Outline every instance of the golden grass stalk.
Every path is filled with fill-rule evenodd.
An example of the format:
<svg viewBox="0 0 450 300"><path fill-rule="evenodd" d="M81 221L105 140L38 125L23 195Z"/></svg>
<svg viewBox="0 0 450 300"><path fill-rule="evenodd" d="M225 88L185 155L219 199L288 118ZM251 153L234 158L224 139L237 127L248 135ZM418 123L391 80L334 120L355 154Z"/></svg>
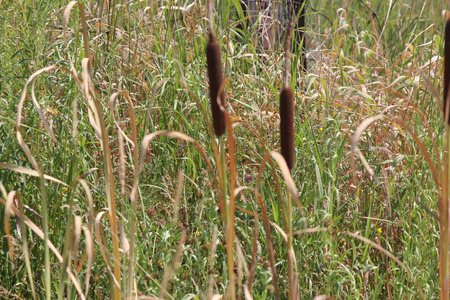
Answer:
<svg viewBox="0 0 450 300"><path fill-rule="evenodd" d="M128 143L132 145L133 166L134 176L133 183L133 187L129 197L131 202L132 209L130 215L130 229L129 233L130 237L128 263L128 280L126 293L128 298L132 297L134 282L134 259L135 243L136 221L137 199L137 188L139 180L139 159L138 136L135 111L129 93L125 91L120 91L111 95L109 103L110 112L114 119L115 124L119 134L119 152L123 152L124 144L120 145L120 141L123 139L127 139ZM114 109L116 106L116 100L121 94L126 101L127 108L130 119L131 139L126 135L119 125ZM119 170L122 170L122 177L119 171L119 178L121 182L121 187L124 191L122 194L125 196L125 164L124 154L120 154L121 160Z"/></svg>
<svg viewBox="0 0 450 300"><path fill-rule="evenodd" d="M449 252L450 232L449 228L450 224L449 211L450 169L450 155L449 151L450 141L450 133L449 129L450 123L450 110L448 100L449 96L450 76L450 18L448 18L445 25L444 48L444 85L443 104L444 120L446 125L447 143L447 152L448 154L446 168L446 178L444 175L443 186L443 196L439 204L440 218L440 269L441 293L440 298L443 300L448 300L450 292L449 285Z"/></svg>

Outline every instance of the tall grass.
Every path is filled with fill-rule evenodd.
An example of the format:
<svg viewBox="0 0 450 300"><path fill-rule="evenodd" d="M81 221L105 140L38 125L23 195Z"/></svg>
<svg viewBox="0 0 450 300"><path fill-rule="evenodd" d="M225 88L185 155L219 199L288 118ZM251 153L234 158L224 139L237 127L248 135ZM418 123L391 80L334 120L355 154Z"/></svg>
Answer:
<svg viewBox="0 0 450 300"><path fill-rule="evenodd" d="M449 298L446 283L446 195L447 187L446 126L442 116L442 58L444 54L444 21L440 15L446 4L434 1L397 3L392 1L350 2L313 0L306 3L305 49L296 46L290 57L282 45L266 52L261 48L260 19L246 23L242 32L236 28L246 18L238 1L217 1L209 16L203 1L178 2L174 1L111 3L106 0L84 5L74 0L64 7L57 1L23 1L18 14L13 3L0 2L1 33L0 112L1 221L0 226L0 296L7 298L62 298L267 299L327 298L414 299ZM206 54L212 42L215 51L212 64ZM302 55L307 58L307 70L303 70ZM214 123L219 111L222 125Z"/></svg>

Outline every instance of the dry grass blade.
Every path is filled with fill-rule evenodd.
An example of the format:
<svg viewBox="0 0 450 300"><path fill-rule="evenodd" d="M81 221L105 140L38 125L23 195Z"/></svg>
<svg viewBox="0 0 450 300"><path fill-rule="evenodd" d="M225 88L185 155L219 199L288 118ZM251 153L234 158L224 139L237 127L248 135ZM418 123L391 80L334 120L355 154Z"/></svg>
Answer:
<svg viewBox="0 0 450 300"><path fill-rule="evenodd" d="M237 239L235 239L236 249L237 254L240 261L241 261L242 267L244 270L246 275L248 276L249 272L249 269L246 263L246 261L244 253L242 249L242 246L239 240Z"/></svg>
<svg viewBox="0 0 450 300"><path fill-rule="evenodd" d="M82 80L80 86L81 91L84 95L86 102L88 106L88 117L89 121L95 132L99 140L102 141L103 134L103 130L102 125L104 123L101 117L101 109L97 102L95 98L95 92L92 88L92 80L91 75L90 64L89 59L85 58L82 61ZM105 147L104 143L101 143L103 151L105 151Z"/></svg>
<svg viewBox="0 0 450 300"><path fill-rule="evenodd" d="M14 255L14 250L12 242L12 238L10 230L10 217L12 214L12 210L13 204L15 197L16 192L12 191L6 196L8 196L4 204L5 204L4 221L4 226L5 234L7 239L8 247L10 258L12 263L14 263Z"/></svg>
<svg viewBox="0 0 450 300"><path fill-rule="evenodd" d="M38 164L24 140L21 133L20 127L22 116L22 111L26 96L27 87L29 83L34 81L37 77L44 72L50 71L58 67L51 66L50 67L44 68L34 73L28 80L22 92L20 100L17 109L16 123L15 123L17 138L19 144L25 153L30 162L40 177L39 186L41 194L42 209L43 218L44 262L45 267L44 271L45 293L47 300L50 300L51 294L51 275L49 254L48 235L48 226L47 203L46 187L45 187L43 175L38 165ZM34 87L33 85L32 95L35 102L34 91ZM39 107L37 107L38 111Z"/></svg>
<svg viewBox="0 0 450 300"><path fill-rule="evenodd" d="M383 118L383 114L382 116L381 114L376 116L365 119L358 127L353 136L351 143L351 149L352 153L356 152L362 161L366 169L372 177L374 179L378 182L378 178L376 177L374 172L370 166L369 165L367 161L360 151L357 145L360 138L363 132L373 123ZM353 155L352 155L351 159L352 173L356 175L356 170L355 159Z"/></svg>
<svg viewBox="0 0 450 300"><path fill-rule="evenodd" d="M216 225L213 229L211 244L210 250L209 267L209 278L208 285L206 293L207 299L211 299L212 297L212 292L214 283L214 279L213 275L214 273L214 269L215 255L217 247L217 237L218 231Z"/></svg>
<svg viewBox="0 0 450 300"><path fill-rule="evenodd" d="M94 255L94 245L92 235L92 233L90 229L86 227L83 227L83 230L85 238L85 249L87 256L86 274L85 277L85 297L87 298L88 296L90 283L90 279L91 275Z"/></svg>
<svg viewBox="0 0 450 300"><path fill-rule="evenodd" d="M73 256L73 263L76 267L77 263L77 256L80 239L81 235L82 227L82 218L77 215L74 217L74 221L72 229L71 250L71 252ZM70 268L70 263L68 267Z"/></svg>
<svg viewBox="0 0 450 300"><path fill-rule="evenodd" d="M146 156L150 141L158 136L165 136L173 138L177 138L193 144L199 151L204 161L207 165L210 173L212 177L214 186L216 187L217 191L220 191L220 186L216 176L215 175L214 168L208 156L206 155L205 150L197 141L190 137L182 133L175 131L161 130L163 131L157 131L145 136L142 140L141 147L138 172L136 176L139 176L143 169L144 161ZM220 192L218 195L219 201L222 208L224 207L223 196ZM132 193L137 191L137 181L133 186Z"/></svg>
<svg viewBox="0 0 450 300"><path fill-rule="evenodd" d="M411 134L414 140L418 145L431 171L433 179L437 187L438 186L439 186L440 181L439 180L438 171L432 159L430 154L425 145L423 142L403 120L399 118L395 118L394 121L399 124L407 131ZM442 198L442 194L438 197Z"/></svg>
<svg viewBox="0 0 450 300"><path fill-rule="evenodd" d="M288 235L280 226L273 222L271 222L271 224L281 235L285 242L289 241L288 240Z"/></svg>
<svg viewBox="0 0 450 300"><path fill-rule="evenodd" d="M228 184L230 191L234 191L236 183L236 168L235 145L232 122L227 112L224 112L225 121L229 133L227 137L228 155L228 162L226 162L225 154L225 150L222 148L221 151L222 156L221 157L222 170L224 170L222 186L224 196L228 193L229 200L228 198L225 204L226 205L225 214L226 218L225 223L226 245L228 272L228 278L229 282L227 291L231 294L231 299L235 299L236 295L235 287L234 256L235 223L234 216L235 218L235 197L233 192L229 193L228 192ZM226 178L226 171L228 165L230 177L228 181ZM223 147L224 143L221 143Z"/></svg>
<svg viewBox="0 0 450 300"><path fill-rule="evenodd" d="M12 212L18 216L19 216L21 222L28 227L40 238L44 241L44 242L54 254L61 263L63 262L63 258L59 252L51 241L47 239L45 239L44 232L26 216L19 210L15 207L11 205ZM67 272L71 280L75 286L81 298L85 299L79 283L76 278L72 273L68 267ZM6 201L0 198L0 202L6 206ZM25 228L25 226L22 227Z"/></svg>
<svg viewBox="0 0 450 300"><path fill-rule="evenodd" d="M20 217L16 216L16 221L17 223L17 220L20 225L20 229L21 233L20 235L22 240L23 252L25 258L25 262L28 276L30 285L32 290L32 295L34 300L38 299L34 284L34 281L32 269L30 258L30 254L28 248L28 234L26 226L23 218L18 218ZM24 214L24 206L20 198L20 194L16 194L19 207L20 215L23 216Z"/></svg>
<svg viewBox="0 0 450 300"><path fill-rule="evenodd" d="M27 88L30 83L34 82L39 75L43 73L58 69L58 67L54 66L50 66L33 73L27 81L22 92L21 97L17 106L16 127L17 134L17 138L19 143L33 167L39 174L41 173L38 165L30 150L24 140L22 136L20 131L20 127L22 116L22 112L24 104L27 94ZM40 115L42 118L41 114Z"/></svg>
<svg viewBox="0 0 450 300"><path fill-rule="evenodd" d="M99 249L105 263L110 276L113 280L115 287L120 289L120 284L115 278L113 270L110 263L110 259L108 258L112 257L111 253L103 246L107 243L104 242L105 236L101 222L103 215L107 214L108 218L110 218L109 214L104 210L97 214L96 218L95 219L95 234L97 242L99 246ZM119 262L115 262L116 265Z"/></svg>
<svg viewBox="0 0 450 300"><path fill-rule="evenodd" d="M86 298L83 293L81 286L78 281L74 274L71 272L69 268L68 267L67 272L69 277L73 283L79 295L82 300L86 300Z"/></svg>
<svg viewBox="0 0 450 300"><path fill-rule="evenodd" d="M137 135L136 117L132 101L130 97L128 92L124 91L120 91L115 93L111 95L109 103L110 112L114 119L115 124L117 129L123 136L133 147L136 147ZM117 98L119 95L123 95L126 100L127 104L129 117L131 125L130 125L132 136L130 140L125 133L119 125L116 114L115 115L114 108L116 107L115 103Z"/></svg>
<svg viewBox="0 0 450 300"><path fill-rule="evenodd" d="M120 299L122 292L120 288L121 277L119 244L118 227L116 204L114 182L114 178L112 162L112 156L108 138L109 136L107 132L105 122L102 116L102 109L97 99L91 76L90 62L88 58L83 58L82 63L82 67L83 81L79 84L89 107L88 111L91 111L89 120L100 141L104 166L105 182L105 190L108 203L109 212L112 235L114 266L114 282L119 284L114 285L113 296L115 300Z"/></svg>
<svg viewBox="0 0 450 300"><path fill-rule="evenodd" d="M253 299L250 289L246 286L244 286L244 295L246 300L253 300Z"/></svg>
<svg viewBox="0 0 450 300"><path fill-rule="evenodd" d="M180 169L178 172L176 189L174 198L173 199L173 206L172 223L175 224L177 220L178 216L182 191L184 183L184 179L183 181L184 175L183 173Z"/></svg>
<svg viewBox="0 0 450 300"><path fill-rule="evenodd" d="M258 218L255 218L253 230L252 249L252 255L249 272L248 278L248 282L247 286L244 287L244 292L246 293L248 292L251 296L251 292L253 283L254 274L256 269L257 262L256 258L257 254L258 246L257 240L258 242L258 238L259 228L258 230L259 225Z"/></svg>
<svg viewBox="0 0 450 300"><path fill-rule="evenodd" d="M70 1L67 7L64 11L63 18L62 17L63 36L64 42L66 46L68 57L75 79L79 80L78 76L75 69L71 56L69 55L69 51L67 39L67 27L71 11L75 5L79 5L78 6L80 12L82 29L84 48L84 58L90 58L90 54L89 39L87 24L83 5L77 1Z"/></svg>
<svg viewBox="0 0 450 300"><path fill-rule="evenodd" d="M50 248L61 263L63 260L61 255L59 252L50 240L45 240L43 231L26 216L21 214L19 210L16 207L12 206L11 208L13 213L23 219L24 224L28 226L34 233L46 243L48 243L49 248ZM0 202L6 205L6 201L0 198Z"/></svg>
<svg viewBox="0 0 450 300"><path fill-rule="evenodd" d="M414 111L418 114L422 120L423 125L426 127L430 138L432 139L433 148L435 153L435 158L437 162L436 166L442 166L438 168L443 170L443 165L441 164L441 160L438 146L436 142L436 137L428 121L428 116L417 107L414 102L409 99L404 95L396 90L391 88L387 87L385 89L389 92L400 98L409 104L403 108L415 110ZM427 88L432 94L435 98L434 92L436 92L433 86L430 87L429 84L431 84L429 80L425 74L421 73L422 77L427 84ZM439 100L441 99L436 99ZM398 106L401 107L403 106Z"/></svg>
<svg viewBox="0 0 450 300"><path fill-rule="evenodd" d="M273 282L275 297L278 300L280 299L279 292L278 284L278 280L275 261L275 255L270 227L270 222L268 216L267 209L262 198L262 196L259 192L259 183L260 183L263 171L268 160L271 164L272 168L271 168L277 188L277 192L280 200L282 199L281 194L281 190L279 187L278 181L271 157L270 153L265 149L266 153L259 167L257 179L257 184L255 190L255 195L261 208L262 212L263 227L266 235L269 259L269 262L273 279ZM283 206L281 204L284 220L286 221L284 216L285 212ZM264 145L264 143L261 144Z"/></svg>
<svg viewBox="0 0 450 300"><path fill-rule="evenodd" d="M39 103L37 100L35 93L35 86L37 77L36 77L32 80L31 85L31 95L32 101L36 110L38 113L43 123L44 127L47 131L49 134L51 139L55 142L56 142L56 138L47 120L46 119L44 114L41 108L40 107Z"/></svg>
<svg viewBox="0 0 450 300"><path fill-rule="evenodd" d="M93 229L94 219L94 212L93 199L91 191L86 181L82 179L77 179L75 183L74 184L74 191L77 184L78 183L80 183L83 189L86 194L87 201L85 200L89 213L89 217L88 221L89 229L92 233Z"/></svg>
<svg viewBox="0 0 450 300"><path fill-rule="evenodd" d="M126 169L125 152L124 148L125 148L124 140L125 136L120 132L118 134L118 139L119 143L118 147L119 155L119 182L121 190L121 195L124 197L126 193Z"/></svg>
<svg viewBox="0 0 450 300"><path fill-rule="evenodd" d="M121 222L118 222L118 228L119 232L120 240L122 244L122 248L120 249L122 253L128 253L130 249L130 245L127 238L122 225Z"/></svg>
<svg viewBox="0 0 450 300"><path fill-rule="evenodd" d="M236 291L237 295L241 295L243 291L243 285L242 283L244 274L243 269L243 268L247 268L246 273L248 276L248 271L244 256L242 249L237 238L235 238L235 245L237 257L235 270L236 274L236 278L237 284L238 287Z"/></svg>
<svg viewBox="0 0 450 300"><path fill-rule="evenodd" d="M298 191L293 180L288 166L284 158L284 156L277 152L273 151L271 153L272 157L276 160L281 170L284 179L289 190L293 197L298 199Z"/></svg>
<svg viewBox="0 0 450 300"><path fill-rule="evenodd" d="M151 113L153 109L155 98L156 100L157 93L160 87L168 81L170 80L168 79L163 79L159 81L153 86L151 98L149 100L146 105L147 108L146 115L145 130L142 132L147 133L148 127L151 121ZM184 82L180 83L186 88L187 88L186 84Z"/></svg>
<svg viewBox="0 0 450 300"><path fill-rule="evenodd" d="M6 169L23 174L28 175L35 177L39 177L40 176L38 172L24 167L6 163L0 163L0 168ZM67 187L69 187L67 184L51 176L47 175L44 174L43 177L44 179L52 181L58 183Z"/></svg>
<svg viewBox="0 0 450 300"><path fill-rule="evenodd" d="M116 127L119 132L120 171L119 178L123 190L122 194L125 195L125 164L123 138L125 138L132 146L134 178L132 190L130 196L132 207L132 214L130 217L130 230L129 257L128 272L129 276L128 281L128 297L131 297L133 286L134 272L133 274L134 264L134 252L135 242L136 220L134 214L136 212L137 202L137 188L139 180L138 170L139 168L139 152L137 147L138 143L138 136L135 111L129 93L125 91L120 91L113 94L110 98L109 104L110 108L110 112L113 116ZM119 95L122 95L126 100L130 122L131 134L131 139L126 135L119 125L114 111L115 101Z"/></svg>

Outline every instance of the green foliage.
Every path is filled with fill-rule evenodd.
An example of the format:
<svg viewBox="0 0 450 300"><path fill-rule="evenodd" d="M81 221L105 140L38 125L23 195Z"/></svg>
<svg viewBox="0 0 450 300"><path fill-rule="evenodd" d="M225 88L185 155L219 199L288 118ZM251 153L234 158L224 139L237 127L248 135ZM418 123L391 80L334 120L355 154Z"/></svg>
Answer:
<svg viewBox="0 0 450 300"><path fill-rule="evenodd" d="M113 260L114 232L106 216L101 219L102 231L93 226L95 218L110 208L102 145L90 121L85 93L79 88L73 74L81 75L85 52L80 12L74 8L68 23L67 46L63 39L64 4L57 1L0 1L0 167L1 188L0 221L0 297L33 298L32 280L36 294L56 298L80 298L79 293L54 253L50 252L51 286L45 285L44 242L27 224L26 248L21 237L20 213L5 219L7 194L15 190L21 198L12 204L24 203L24 214L44 232L44 210L48 221L48 238L66 260L83 293L89 281L86 299L110 298L114 284L109 267L121 269L123 293L136 286L138 295L159 296L165 276L173 275L168 279L166 299L203 299L213 294L224 294L229 283L225 227L219 206L220 192L214 181L220 162L213 151L217 141L209 134L210 121L205 49L207 41L206 8L202 1L115 2L115 6L107 7L107 1L85 1L92 66L92 80L110 146L117 217L124 231L120 236L120 265ZM419 299L419 289L404 268L378 248L347 233L353 233L382 247L406 265L429 300L439 297L439 222L429 213L438 213L439 188L413 134L402 125L407 125L423 143L437 167L444 160L444 127L439 106L433 97L433 90L440 91L440 69L443 52L441 11L447 7L440 1L372 1L369 8L364 1L308 0L306 36L308 71L302 75L299 49L294 51L291 68L295 100L295 131L296 167L291 171L302 209L293 203L291 224L298 276L298 290L303 299L325 294L338 299ZM272 238L281 300L288 298L290 288L288 250L284 236L288 190L277 163L260 168L270 151L279 151L278 91L283 87L283 48L277 44L273 51L263 51L257 23L246 22L242 30L236 27L245 16L238 1L217 1L214 17L216 36L221 47L229 114L234 126L237 187L249 186L236 196L234 261L237 294L242 299L249 282L249 270L254 266L251 293L254 299L274 298L274 283L270 266L268 239ZM134 151L139 151L144 136L161 130L180 131L195 140L205 152L180 139L159 136L150 141L139 180L136 208L130 199L136 171ZM33 73L53 65L59 68L39 75L35 85L36 98L54 134L54 141L34 106L28 89L20 127L16 128L17 107L26 81ZM43 173L66 183L60 184L8 168L4 164L34 168L16 137L18 129ZM357 145L374 174L351 151L351 142L360 123L381 113L383 117L362 132ZM136 223L133 274L128 274L130 257L126 247L134 219ZM109 108L110 96L119 91L127 91L135 114L135 126L124 94L114 104L115 119ZM265 230L262 206L253 189L258 189L270 223L270 238ZM72 242L77 216L83 225L78 248ZM89 232L94 244L92 268L88 267ZM102 236L107 258L105 262L96 232ZM8 243L6 224L10 225L12 249ZM27 272L27 250L33 278ZM327 228L316 232L306 232L308 228ZM133 129L137 134L137 145L133 141ZM119 127L126 137L121 142ZM127 282L130 277L134 280L131 288ZM43 188L47 197L43 206ZM212 173L206 159L211 160Z"/></svg>

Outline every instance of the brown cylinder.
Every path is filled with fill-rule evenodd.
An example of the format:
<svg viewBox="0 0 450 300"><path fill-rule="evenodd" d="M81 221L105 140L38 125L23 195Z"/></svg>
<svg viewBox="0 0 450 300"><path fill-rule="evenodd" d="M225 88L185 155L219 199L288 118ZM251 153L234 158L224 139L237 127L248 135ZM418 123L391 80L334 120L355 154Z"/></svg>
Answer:
<svg viewBox="0 0 450 300"><path fill-rule="evenodd" d="M213 121L214 130L216 135L220 136L225 133L226 128L224 112L221 110L217 100L221 85L224 79L221 61L221 54L220 47L215 38L214 34L209 33L209 41L206 52L207 56L207 62L208 74L210 89L211 106ZM225 93L222 91L220 94L220 103L224 108L226 104L225 97Z"/></svg>
<svg viewBox="0 0 450 300"><path fill-rule="evenodd" d="M295 163L294 133L294 99L293 90L289 87L285 87L282 91L280 95L280 126L281 148L281 152L290 170L294 167Z"/></svg>
<svg viewBox="0 0 450 300"><path fill-rule="evenodd" d="M448 113L447 110L449 110L448 105L448 97L450 82L450 18L448 18L446 22L445 28L444 45L444 88L443 103L443 107L444 119L447 124L450 125L450 111Z"/></svg>

